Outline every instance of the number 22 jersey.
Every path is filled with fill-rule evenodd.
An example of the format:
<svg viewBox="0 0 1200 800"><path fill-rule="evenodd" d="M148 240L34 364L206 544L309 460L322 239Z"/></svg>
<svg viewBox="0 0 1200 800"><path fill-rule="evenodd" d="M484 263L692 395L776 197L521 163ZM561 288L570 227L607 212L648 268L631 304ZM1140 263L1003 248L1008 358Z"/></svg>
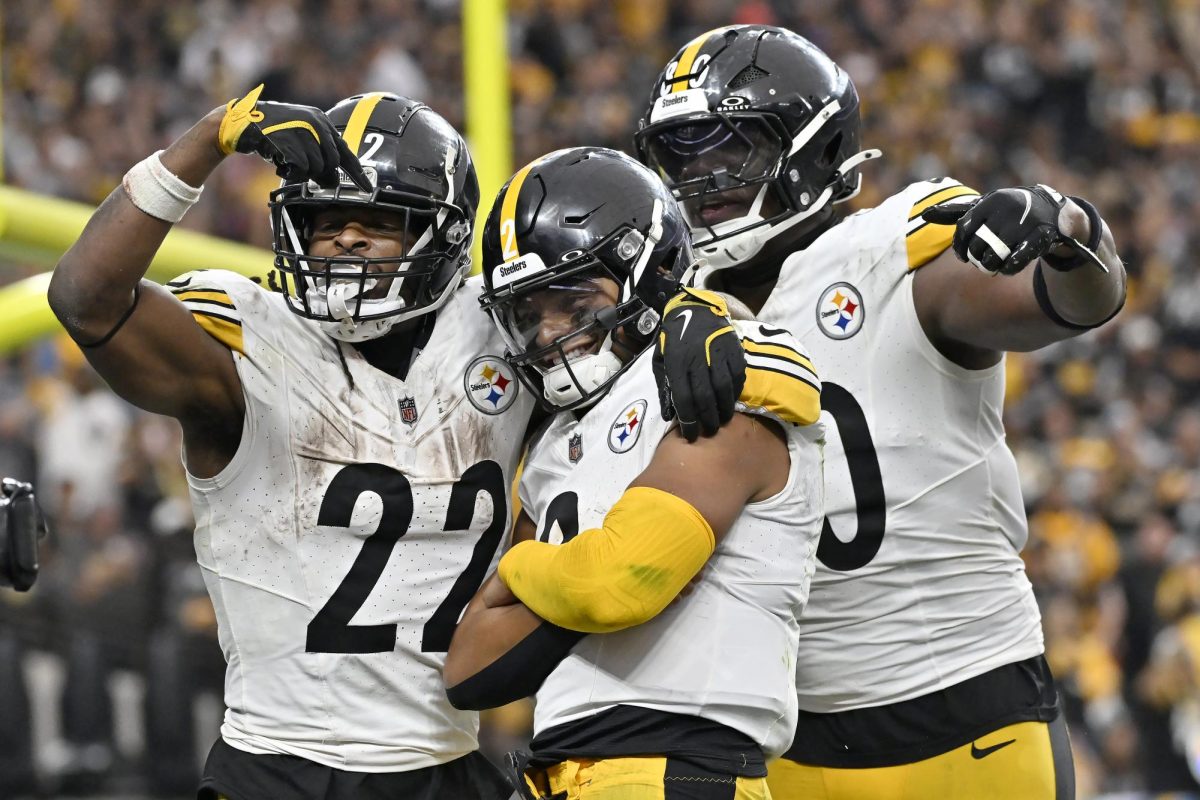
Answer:
<svg viewBox="0 0 1200 800"><path fill-rule="evenodd" d="M949 361L929 342L918 321L912 294L912 273L949 247L954 227L925 224L919 213L930 205L976 192L950 179L914 183L874 208L851 215L784 262L778 283L757 318L789 329L805 342L823 378L822 419L826 426L825 471L826 514L809 601L801 620L796 682L801 710L824 713L891 704L926 695L1001 666L1035 656L1043 652L1040 616L1020 555L1028 533L1015 462L1006 444L1002 418L1004 363L971 371Z"/></svg>
<svg viewBox="0 0 1200 800"><path fill-rule="evenodd" d="M230 745L250 753L295 755L337 769L368 772L408 771L450 761L477 749L477 715L450 707L441 676L445 652L461 612L495 562L511 524L509 486L532 405L505 361L491 321L478 309L479 280L467 281L438 312L428 341L402 381L372 367L354 348L330 338L315 323L289 312L282 297L228 271L199 271L174 280L170 287L204 329L231 349L247 406L241 443L231 462L213 478L188 477L196 519L195 551L217 614L219 639L227 661L223 738Z"/></svg>

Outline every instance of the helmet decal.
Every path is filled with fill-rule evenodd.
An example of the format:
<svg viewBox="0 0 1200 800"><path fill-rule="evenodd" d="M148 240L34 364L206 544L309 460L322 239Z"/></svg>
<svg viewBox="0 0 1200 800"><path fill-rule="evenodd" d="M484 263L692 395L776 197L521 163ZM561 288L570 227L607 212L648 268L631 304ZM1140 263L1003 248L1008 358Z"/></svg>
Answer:
<svg viewBox="0 0 1200 800"><path fill-rule="evenodd" d="M362 142L363 134L376 107L386 93L380 92L373 92L364 95L356 103L344 130L342 136L352 152L357 155Z"/></svg>
<svg viewBox="0 0 1200 800"><path fill-rule="evenodd" d="M535 160L518 171L511 180L506 190L501 204L500 225L501 251L506 262L520 257L517 241L515 220L517 203L522 185L530 171L539 161Z"/></svg>
<svg viewBox="0 0 1200 800"><path fill-rule="evenodd" d="M711 55L700 55L700 51L709 38L723 29L717 28L701 34L686 45L674 64L673 71L669 66L665 72L671 76L664 78L661 90L662 95L679 93L690 88L701 88L707 75L707 66L711 59Z"/></svg>

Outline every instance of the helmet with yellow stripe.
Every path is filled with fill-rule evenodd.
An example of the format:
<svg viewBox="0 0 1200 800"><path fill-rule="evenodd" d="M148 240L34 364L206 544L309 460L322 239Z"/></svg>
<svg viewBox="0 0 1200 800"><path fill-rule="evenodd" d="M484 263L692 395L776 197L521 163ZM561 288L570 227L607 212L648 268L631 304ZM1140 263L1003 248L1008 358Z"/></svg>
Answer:
<svg viewBox="0 0 1200 800"><path fill-rule="evenodd" d="M483 231L483 274L486 290L480 301L494 319L508 348L507 357L524 384L552 411L591 405L651 342L664 306L693 262L688 228L669 191L653 173L627 155L606 148L578 147L551 153L522 168L500 190Z"/></svg>
<svg viewBox="0 0 1200 800"><path fill-rule="evenodd" d="M373 187L365 193L342 173L340 185L327 190L310 181L286 181L272 193L270 203L276 267L291 311L320 322L328 334L344 341L356 342L385 336L396 323L436 310L446 301L468 271L472 224L479 197L478 180L464 139L447 121L423 103L389 93L369 93L344 99L326 113L357 156ZM349 255L315 256L305 251L312 235L310 223L315 213L331 206L355 206L395 213L405 232L403 254L385 259Z"/></svg>
<svg viewBox="0 0 1200 800"><path fill-rule="evenodd" d="M833 205L854 196L860 187L859 163L880 154L878 150L859 151L859 98L850 77L813 43L788 30L772 26L736 25L708 31L685 45L660 73L635 139L639 158L658 173L680 201L690 225L697 253L716 269L742 265L760 253L768 242L790 231L789 242L830 224Z"/></svg>

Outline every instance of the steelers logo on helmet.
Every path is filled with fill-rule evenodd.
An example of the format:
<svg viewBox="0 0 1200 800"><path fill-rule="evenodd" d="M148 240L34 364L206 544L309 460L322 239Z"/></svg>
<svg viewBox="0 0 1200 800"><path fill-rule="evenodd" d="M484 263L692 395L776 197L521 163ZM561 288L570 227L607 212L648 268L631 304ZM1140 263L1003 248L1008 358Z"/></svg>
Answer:
<svg viewBox="0 0 1200 800"><path fill-rule="evenodd" d="M818 326L825 335L834 339L847 339L855 335L862 327L865 317L865 310L860 292L852 285L846 282L838 282L825 289L821 294L818 301L816 311Z"/></svg>
<svg viewBox="0 0 1200 800"><path fill-rule="evenodd" d="M464 374L464 386L468 400L477 409L485 414L496 415L506 411L515 401L520 387L512 367L499 356L481 356L470 363Z"/></svg>
<svg viewBox="0 0 1200 800"><path fill-rule="evenodd" d="M608 442L610 449L615 453L621 454L631 450L639 438L648 407L647 400L637 400L624 407L614 420L610 428Z"/></svg>

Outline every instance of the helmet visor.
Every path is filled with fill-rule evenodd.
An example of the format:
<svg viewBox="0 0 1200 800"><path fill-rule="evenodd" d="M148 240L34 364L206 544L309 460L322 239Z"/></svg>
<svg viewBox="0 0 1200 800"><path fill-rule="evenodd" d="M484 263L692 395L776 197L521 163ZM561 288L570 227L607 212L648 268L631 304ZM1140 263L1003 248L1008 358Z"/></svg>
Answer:
<svg viewBox="0 0 1200 800"><path fill-rule="evenodd" d="M782 159L784 139L766 116L754 114L718 114L661 123L645 130L640 136L642 151L647 164L672 188L694 227L747 214L757 195L757 186L775 176Z"/></svg>
<svg viewBox="0 0 1200 800"><path fill-rule="evenodd" d="M549 368L596 352L609 331L596 320L616 307L618 286L605 270L593 269L582 273L557 277L527 290L513 293L493 306L492 311L501 326L513 354L542 369Z"/></svg>
<svg viewBox="0 0 1200 800"><path fill-rule="evenodd" d="M460 209L428 199L377 190L370 196L314 196L306 186L287 186L272 194L272 210L275 239L275 264L291 309L303 316L322 321L365 321L414 314L436 306L465 258L470 229ZM370 230L375 237L393 240L398 244L389 254L366 257L354 254L315 255L312 248L314 241L335 235L348 221Z"/></svg>

